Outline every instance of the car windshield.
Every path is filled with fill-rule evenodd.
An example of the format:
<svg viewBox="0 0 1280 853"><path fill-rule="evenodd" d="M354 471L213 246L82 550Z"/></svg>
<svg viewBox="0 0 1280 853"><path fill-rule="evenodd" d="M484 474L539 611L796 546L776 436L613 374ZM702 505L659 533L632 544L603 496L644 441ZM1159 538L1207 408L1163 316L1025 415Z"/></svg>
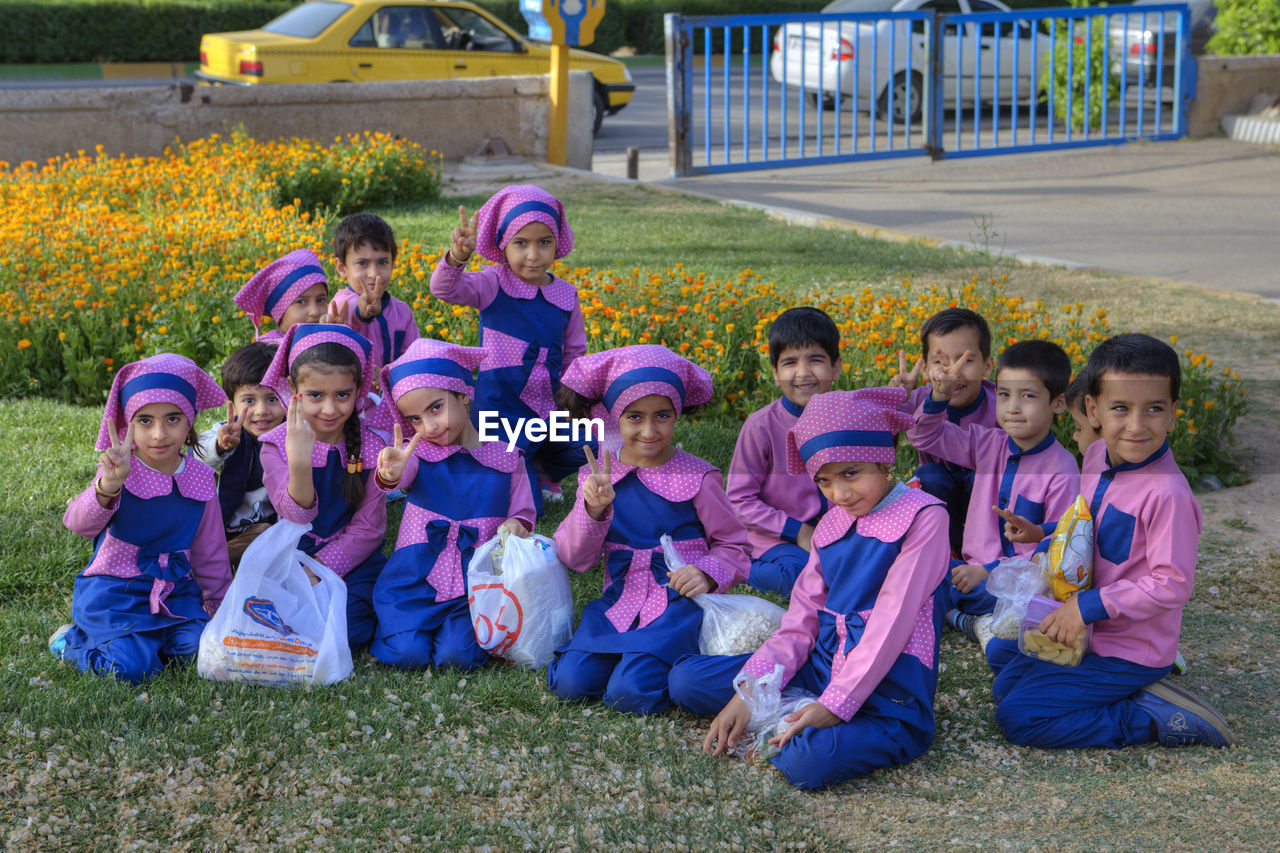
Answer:
<svg viewBox="0 0 1280 853"><path fill-rule="evenodd" d="M899 0L834 0L821 10L825 13L867 13L892 10Z"/></svg>
<svg viewBox="0 0 1280 853"><path fill-rule="evenodd" d="M317 37L350 8L350 4L323 0L312 0L292 9L263 26L263 30L271 33L308 39Z"/></svg>

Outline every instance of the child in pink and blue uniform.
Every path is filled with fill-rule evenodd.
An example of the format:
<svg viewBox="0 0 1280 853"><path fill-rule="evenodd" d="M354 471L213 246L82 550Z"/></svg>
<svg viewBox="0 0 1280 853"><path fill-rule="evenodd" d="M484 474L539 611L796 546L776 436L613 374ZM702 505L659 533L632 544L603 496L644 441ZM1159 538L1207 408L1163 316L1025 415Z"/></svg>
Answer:
<svg viewBox="0 0 1280 853"><path fill-rule="evenodd" d="M183 450L196 445L192 424L198 411L219 406L224 396L216 382L187 358L164 353L123 367L113 380L96 445L101 452L98 473L91 486L71 501L63 519L67 528L94 541L90 565L76 577L72 603L73 624L61 627L50 639L50 651L82 670L137 684L157 675L167 663L188 660L196 653L204 625L220 605L231 577L213 470Z"/></svg>
<svg viewBox="0 0 1280 853"><path fill-rule="evenodd" d="M252 277L234 297L234 301L247 315L255 328L255 340L277 345L291 326L298 323L318 323L324 321L328 308L328 284L327 277L319 259L312 250L300 249L289 253L265 266ZM270 317L276 328L264 333L259 332L263 317Z"/></svg>
<svg viewBox="0 0 1280 853"><path fill-rule="evenodd" d="M569 701L601 700L615 709L644 716L668 708L667 679L673 661L697 650L703 612L690 598L700 593L723 592L746 578L750 567L746 529L736 517L722 489L720 475L712 465L670 444L678 417L712 398L712 382L708 372L661 346L641 344L578 358L564 376L566 408L579 416L601 403L619 426L623 444L615 461L606 449L598 465L588 449L588 466L581 472L575 506L554 534L559 557L570 569L581 572L594 567L603 552L606 577L602 594L586 605L578 628L548 667L547 681L554 694ZM687 564L669 573L660 542L662 535L671 534L676 551Z"/></svg>
<svg viewBox="0 0 1280 853"><path fill-rule="evenodd" d="M1125 334L1106 340L1092 352L1087 369L1090 385L1086 406L1089 421L1103 436L1086 450L1080 487L1096 523L1092 588L1075 594L1043 620L1038 629L1056 641L1071 646L1091 624L1091 646L1077 667L1065 667L1008 650L992 656L997 722L1012 743L1051 748L1118 747L1155 742L1168 746L1199 744L1228 747L1234 739L1221 712L1190 692L1166 680L1176 658L1183 608L1192 592L1202 520L1200 509L1170 450L1166 436L1174 430L1181 372L1177 355L1167 344L1143 334ZM992 644L1014 645L998 638Z"/></svg>
<svg viewBox="0 0 1280 853"><path fill-rule="evenodd" d="M907 437L918 450L974 471L960 559L952 559L952 572L944 588L943 605L951 623L976 639L974 620L993 611L996 599L986 592L986 579L993 567L1006 558L1030 556L1036 545L1009 541L1000 514L1016 516L1024 525L1059 519L1070 507L1079 491L1079 470L1075 457L1057 442L1053 432L1054 419L1065 410L1065 392L1071 377L1070 359L1061 347L1050 341L1032 340L1015 343L1002 353L995 375L998 429L972 424L961 428L946 417L951 390L964 363L959 359L948 368L935 364L930 369L931 393L922 403Z"/></svg>
<svg viewBox="0 0 1280 853"><path fill-rule="evenodd" d="M946 573L949 556L947 515L938 498L890 479L896 434L909 426L911 418L899 410L907 394L903 389L875 388L849 392L831 392L813 397L788 436L788 468L808 474L832 504L814 532L812 555L794 587L779 630L752 655L720 656L694 655L676 662L668 681L672 702L691 713L716 716L703 744L705 752L721 756L743 735L752 713L733 688L738 677L754 679L782 670L783 684L818 695L817 701L786 718L792 726L770 742L781 749L771 760L798 789L817 789L915 759L928 750L935 732L934 706L941 622L933 599Z"/></svg>
<svg viewBox="0 0 1280 853"><path fill-rule="evenodd" d="M803 307L786 310L775 319L769 330L769 351L774 380L783 394L779 399L748 416L739 433L725 489L736 514L746 524L753 557L749 583L756 588L787 596L808 560L814 528L828 505L810 477L789 473L786 468L786 436L813 395L828 392L841 370L838 328L828 315L815 308Z"/></svg>
<svg viewBox="0 0 1280 853"><path fill-rule="evenodd" d="M334 294L329 306L329 313L368 339L372 345L372 359L377 370L397 360L420 335L417 323L408 304L388 293L398 251L393 230L380 216L365 212L346 217L337 227L333 240L335 270L348 285Z"/></svg>
<svg viewBox="0 0 1280 853"><path fill-rule="evenodd" d="M957 307L945 309L926 320L921 329L922 356L910 373L906 368L905 354L899 352L900 372L889 381L890 387L906 387L911 393L901 410L913 416L930 393L930 386L914 387L922 369L957 367L956 378L945 408L948 421L961 427L977 424L989 428L997 427L995 386L987 377L993 368L990 327L981 315L971 310ZM950 518L950 539L953 551L958 554L962 552L964 527L974 475L974 470L923 451L913 477L924 490L942 499L946 504Z"/></svg>
<svg viewBox="0 0 1280 853"><path fill-rule="evenodd" d="M399 668L452 667L469 672L484 665L491 657L478 645L469 611L466 568L476 547L505 529L517 536L527 536L536 522L529 482L518 454L508 453L503 442L481 444L470 420L469 405L474 393L474 372L486 355L483 350L422 338L410 345L403 357L382 369L383 400L372 418L376 427L393 432L393 444L380 452L375 483L385 493L401 488L408 494L395 550L379 576L372 595L378 624L370 652L381 661ZM400 446L406 430L414 435L407 445Z"/></svg>
<svg viewBox="0 0 1280 853"><path fill-rule="evenodd" d="M386 559L381 550L386 526L385 494L368 484L384 441L359 419L371 384L371 343L350 328L335 324L298 324L288 330L262 382L289 401L285 423L261 437L261 458L268 495L279 516L311 527L297 546L343 578L347 589L347 626L349 643L353 649L367 644L374 635L373 586Z"/></svg>
<svg viewBox="0 0 1280 853"><path fill-rule="evenodd" d="M576 287L551 273L552 263L571 252L574 238L560 201L534 185L508 186L489 199L469 221L460 207L461 224L451 233L451 247L431 274L430 291L445 302L471 306L480 311L481 346L488 352L477 379L473 419L487 411L508 419L549 419L564 372L587 350L584 323ZM522 430L516 446L524 452L537 508L542 506L537 470L539 465L555 485L586 462L581 443L543 441L534 444ZM474 272L464 270L475 251L496 265Z"/></svg>

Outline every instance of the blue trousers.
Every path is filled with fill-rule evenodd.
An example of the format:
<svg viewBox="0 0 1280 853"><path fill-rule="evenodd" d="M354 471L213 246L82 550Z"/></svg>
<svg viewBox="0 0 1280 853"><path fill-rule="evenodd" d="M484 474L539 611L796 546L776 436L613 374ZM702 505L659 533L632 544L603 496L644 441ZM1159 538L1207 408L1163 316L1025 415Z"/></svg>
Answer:
<svg viewBox="0 0 1280 853"><path fill-rule="evenodd" d="M993 613L997 599L986 591L985 581L967 593L962 593L953 585L949 571L947 576L938 590L944 615L948 610L955 609L963 613L979 615ZM952 559L950 568L966 564L964 560Z"/></svg>
<svg viewBox="0 0 1280 853"><path fill-rule="evenodd" d="M479 669L490 661L490 654L478 645L468 609L464 604L455 612L449 614L436 630L411 630L373 639L370 649L371 654L381 662L400 669L424 669L429 666L437 668L450 667L469 672Z"/></svg>
<svg viewBox="0 0 1280 853"><path fill-rule="evenodd" d="M669 665L658 657L640 653L610 654L570 650L558 654L547 670L548 687L561 699L577 702L599 700L617 710L642 716L661 712L671 706L667 690Z"/></svg>
<svg viewBox="0 0 1280 853"><path fill-rule="evenodd" d="M96 646L88 646L89 637L78 627L72 627L66 638L69 644L62 658L83 671L105 676L113 676L119 680L134 684L143 682L159 674L167 663L180 663L191 659L198 651L200 637L206 622L189 620L177 623L171 628L152 630L123 635Z"/></svg>
<svg viewBox="0 0 1280 853"><path fill-rule="evenodd" d="M950 518L949 535L952 551L957 554L962 551L964 525L973 484L974 471L940 463L928 463L918 467L913 476L918 479L923 490L944 501Z"/></svg>
<svg viewBox="0 0 1280 853"><path fill-rule="evenodd" d="M780 543L769 550L759 558L753 559L748 580L749 584L756 589L789 597L796 580L808 561L810 553L797 545L786 543Z"/></svg>
<svg viewBox="0 0 1280 853"><path fill-rule="evenodd" d="M1147 667L1118 658L1087 653L1077 667L1065 667L1016 652L1016 642L996 639L988 647L992 660L1008 660L1002 665L992 664L997 671L993 687L997 722L1011 743L1046 748L1106 747L1115 748L1151 742L1151 717L1129 699L1137 691L1165 677L1171 667Z"/></svg>
<svg viewBox="0 0 1280 853"><path fill-rule="evenodd" d="M386 560L379 552L343 577L347 590L346 612L349 646L353 649L357 649L368 644L373 639L376 623L376 618L372 599L373 589L380 571Z"/></svg>
<svg viewBox="0 0 1280 853"><path fill-rule="evenodd" d="M922 732L898 719L875 717L864 709L848 721L823 729L810 728L791 739L771 761L782 772L789 783L800 789L816 790L887 767L906 763L923 754L931 743L934 731ZM700 716L715 716L735 696L732 681L750 655L725 656L689 655L677 661L671 671L668 687L673 705ZM825 680L810 663L801 668L789 684L788 689L799 688L819 696L826 687Z"/></svg>

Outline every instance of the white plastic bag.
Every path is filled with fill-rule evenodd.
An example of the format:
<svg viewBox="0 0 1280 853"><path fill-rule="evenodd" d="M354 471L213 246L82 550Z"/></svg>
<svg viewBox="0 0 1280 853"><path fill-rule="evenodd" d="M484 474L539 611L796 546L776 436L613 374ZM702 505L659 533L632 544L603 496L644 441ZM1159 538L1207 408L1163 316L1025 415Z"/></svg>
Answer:
<svg viewBox="0 0 1280 853"><path fill-rule="evenodd" d="M567 568L559 561L553 540L537 534L524 538L506 535L505 530L475 550L468 566L469 608L478 644L493 655L535 670L550 663L556 650L571 637L574 610Z"/></svg>
<svg viewBox="0 0 1280 853"><path fill-rule="evenodd" d="M1050 579L1039 560L1040 554L1035 561L1021 558L1011 558L1000 563L991 571L986 583L986 591L997 598L991 628L996 637L1007 640L1017 640L1019 635L1019 627L1031 599L1036 596L1050 595Z"/></svg>
<svg viewBox="0 0 1280 853"><path fill-rule="evenodd" d="M349 678L354 668L348 643L345 582L333 571L296 549L299 539L311 526L280 519L248 546L221 605L200 636L198 674L213 680L238 681L274 686L331 684ZM314 586L304 567L320 579Z"/></svg>
<svg viewBox="0 0 1280 853"><path fill-rule="evenodd" d="M752 714L745 735L740 736L730 753L747 761L771 758L780 751L768 743L770 739L786 732L794 724L786 721L787 717L817 700L816 696L799 689L782 692L781 685L784 667L777 663L772 673L753 679L747 676L739 676L734 683L735 692L744 702Z"/></svg>
<svg viewBox="0 0 1280 853"><path fill-rule="evenodd" d="M699 640L700 653L710 655L732 655L753 653L777 631L785 609L765 599L747 594L706 593L693 596L691 600L703 610L703 620ZM673 541L669 534L664 534L660 539L668 569L673 572L687 564L675 550Z"/></svg>

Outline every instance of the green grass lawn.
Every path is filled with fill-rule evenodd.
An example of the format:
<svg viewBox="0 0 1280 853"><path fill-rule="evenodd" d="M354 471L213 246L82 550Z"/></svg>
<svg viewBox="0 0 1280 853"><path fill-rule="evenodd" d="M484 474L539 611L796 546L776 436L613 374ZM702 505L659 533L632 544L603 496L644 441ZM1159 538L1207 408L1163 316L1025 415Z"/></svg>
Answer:
<svg viewBox="0 0 1280 853"><path fill-rule="evenodd" d="M14 462L0 468L0 799L0 832L6 850L162 849L701 850L984 849L1039 850L1264 849L1274 847L1275 804L1280 796L1280 705L1277 701L1280 557L1271 514L1249 515L1277 494L1274 413L1280 310L1175 285L1037 268L1005 267L1011 293L1107 305L1115 327L1170 332L1242 371L1257 405L1240 432L1246 449L1255 451L1252 485L1204 497L1206 517L1196 594L1185 613L1182 649L1192 669L1181 683L1210 697L1230 717L1240 742L1234 750L1045 751L1008 746L994 725L988 672L973 648L949 633L943 640L935 746L923 759L821 793L791 790L771 766L708 759L697 750L707 723L676 711L645 719L553 700L540 674L500 664L475 674L394 672L360 653L352 680L324 689L284 691L202 681L189 666L133 688L59 666L44 646L51 630L69 617L71 581L88 559L89 545L60 526L65 503L92 477L99 409L25 400L0 402L0 427ZM679 262L720 277L749 267L796 290L875 286L909 276L920 283L965 281L989 263L979 255L868 240L851 233L782 225L757 214L664 193L572 183L555 190L576 213L574 264L604 268L663 267ZM449 200L430 209L385 211L404 240L442 247L459 203L477 206L479 197ZM732 451L733 425L706 420L678 424L676 440L723 467ZM599 591L599 570L573 581L579 605ZM538 525L549 534L564 509Z"/></svg>

